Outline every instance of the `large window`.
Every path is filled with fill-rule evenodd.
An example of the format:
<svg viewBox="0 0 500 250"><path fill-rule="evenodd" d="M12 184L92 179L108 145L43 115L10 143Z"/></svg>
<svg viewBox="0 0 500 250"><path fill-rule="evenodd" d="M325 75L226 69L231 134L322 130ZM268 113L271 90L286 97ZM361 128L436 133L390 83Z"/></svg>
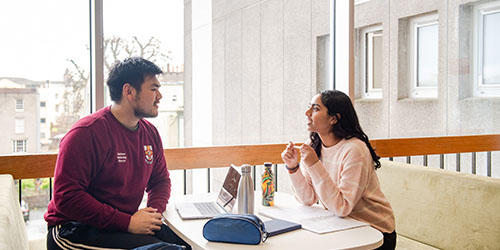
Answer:
<svg viewBox="0 0 500 250"><path fill-rule="evenodd" d="M409 77L410 97L437 97L438 75L438 23L437 14L436 14L417 17L410 20L409 31Z"/></svg>
<svg viewBox="0 0 500 250"><path fill-rule="evenodd" d="M382 41L383 35L381 26L374 26L372 27L365 28L361 31L362 39L362 52L363 88L363 92L362 97L367 98L382 98L382 88L383 62L382 53L383 45Z"/></svg>
<svg viewBox="0 0 500 250"><path fill-rule="evenodd" d="M57 152L60 140L77 119L89 113L90 93L89 69L90 59L89 1L42 0L1 1L0 30L2 36L0 50L0 87L5 94L0 95L0 103L11 103L10 108L2 107L0 114L2 134L0 138L0 154ZM30 206L30 218L27 224L29 239L46 238L46 233L41 228L44 223L43 216L49 197L49 178L41 180L22 180L21 198ZM55 110L59 105L61 112Z"/></svg>
<svg viewBox="0 0 500 250"><path fill-rule="evenodd" d="M134 0L105 0L103 6L104 74L105 80L113 62L133 56L139 56L155 62L165 73L159 78L161 85L160 91L163 97L160 101L159 113L157 117L147 119L158 128L164 147L178 147L184 145L183 124L184 103L182 98L184 89L183 68L184 61L183 56L184 37L183 14L183 1L148 0L139 4ZM172 185L172 193L177 194L182 194L183 188L181 184L183 180L182 171L170 171L171 177L176 185ZM104 100L106 106L112 103L109 96L109 92L105 86ZM130 16L135 18L121 18L124 16Z"/></svg>
<svg viewBox="0 0 500 250"><path fill-rule="evenodd" d="M473 92L475 96L500 96L500 34L499 30L500 24L500 1L495 1L476 5L474 9L474 54Z"/></svg>

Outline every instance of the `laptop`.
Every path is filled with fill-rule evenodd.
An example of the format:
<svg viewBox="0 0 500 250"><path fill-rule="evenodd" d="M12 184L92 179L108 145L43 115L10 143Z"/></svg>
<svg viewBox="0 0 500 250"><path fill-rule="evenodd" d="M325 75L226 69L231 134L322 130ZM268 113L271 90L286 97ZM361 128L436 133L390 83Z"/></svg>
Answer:
<svg viewBox="0 0 500 250"><path fill-rule="evenodd" d="M237 195L238 186L240 178L240 174L236 169L231 166L227 174L223 184L216 201L214 202L188 202L176 203L175 206L176 210L181 218L186 220L191 219L206 219L211 218L219 214L227 213L231 213L236 201Z"/></svg>

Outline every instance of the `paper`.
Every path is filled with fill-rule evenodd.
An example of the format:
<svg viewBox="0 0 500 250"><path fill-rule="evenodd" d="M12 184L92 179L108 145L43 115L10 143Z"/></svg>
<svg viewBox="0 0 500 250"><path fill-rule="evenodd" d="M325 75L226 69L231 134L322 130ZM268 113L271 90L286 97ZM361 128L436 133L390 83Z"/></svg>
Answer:
<svg viewBox="0 0 500 250"><path fill-rule="evenodd" d="M347 217L341 218L336 216L331 212L320 207L316 206L276 206L270 207L261 207L258 214L272 218L286 220L301 224L303 228L309 231L320 234L331 232L344 230L357 227L366 226L369 224Z"/></svg>

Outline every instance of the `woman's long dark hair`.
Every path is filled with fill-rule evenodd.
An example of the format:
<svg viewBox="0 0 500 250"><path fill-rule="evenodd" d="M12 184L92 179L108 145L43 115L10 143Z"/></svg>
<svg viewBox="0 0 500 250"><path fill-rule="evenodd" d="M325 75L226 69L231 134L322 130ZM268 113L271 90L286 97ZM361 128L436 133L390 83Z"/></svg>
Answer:
<svg viewBox="0 0 500 250"><path fill-rule="evenodd" d="M363 131L361 127L356 113L349 97L342 92L335 90L326 90L320 93L322 103L328 110L328 115L337 117L337 123L332 126L331 131L337 138L348 139L355 137L363 141L367 146L374 162L375 170L381 167L379 159L381 158L376 154L370 143L367 135ZM321 156L321 152L322 142L319 136L315 131L310 133L311 146L315 151L319 159Z"/></svg>

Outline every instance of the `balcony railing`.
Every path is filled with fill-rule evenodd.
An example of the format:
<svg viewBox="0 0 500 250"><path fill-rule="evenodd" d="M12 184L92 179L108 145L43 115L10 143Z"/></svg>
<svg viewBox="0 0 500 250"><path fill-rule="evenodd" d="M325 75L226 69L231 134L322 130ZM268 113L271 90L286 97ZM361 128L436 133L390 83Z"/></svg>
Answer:
<svg viewBox="0 0 500 250"><path fill-rule="evenodd" d="M456 162L456 171L461 171L461 162L460 158L462 154L471 154L471 173L476 174L476 152L486 152L486 175L491 177L492 169L492 151L500 151L500 134L492 134L491 135L459 136L389 139L370 140L372 145L380 157L392 160L396 157L406 157L406 162L411 163L412 156L423 156L423 166L428 165L428 155L440 155L440 168L444 169L445 154L455 154ZM173 148L164 150L169 170L184 170L184 193L186 193L186 170L193 169L207 169L207 175L208 181L207 190L210 191L210 168L227 167L231 164L239 165L244 164L261 165L265 162L273 162L276 174L277 164L282 164L281 153L287 144L263 144L258 145L219 146L205 147ZM0 174L11 174L17 180L36 178L49 178L53 177L54 170L57 154L35 154L31 155L0 156ZM50 180L50 199L52 195L52 180ZM255 166L253 172L254 182L256 179L256 170ZM19 187L20 201L22 196L21 183Z"/></svg>

